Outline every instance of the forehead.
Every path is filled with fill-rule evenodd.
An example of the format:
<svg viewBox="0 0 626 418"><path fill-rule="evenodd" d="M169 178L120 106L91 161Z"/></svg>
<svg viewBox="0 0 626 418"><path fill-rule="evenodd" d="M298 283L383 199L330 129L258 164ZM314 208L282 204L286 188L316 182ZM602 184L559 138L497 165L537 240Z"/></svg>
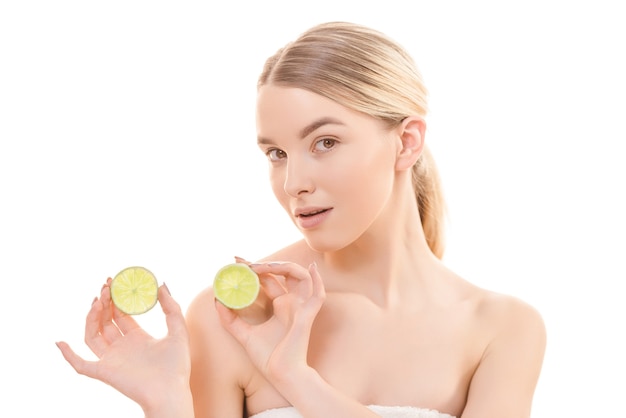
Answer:
<svg viewBox="0 0 626 418"><path fill-rule="evenodd" d="M345 125L362 122L370 117L348 108L332 100L307 90L291 87L283 87L272 85L265 85L258 90L256 116L257 132L259 137L268 138L285 135L294 135L314 121L324 119L332 119Z"/></svg>

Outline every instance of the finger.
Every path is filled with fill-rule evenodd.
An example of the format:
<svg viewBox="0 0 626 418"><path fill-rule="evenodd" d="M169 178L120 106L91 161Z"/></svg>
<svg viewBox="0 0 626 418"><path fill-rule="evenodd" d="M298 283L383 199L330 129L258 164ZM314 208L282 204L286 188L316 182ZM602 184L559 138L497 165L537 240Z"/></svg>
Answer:
<svg viewBox="0 0 626 418"><path fill-rule="evenodd" d="M298 291L303 293L302 296L308 297L310 294L310 289L308 286L303 289L299 286L303 283L310 283L310 276L307 269L295 263L273 263L254 265L254 271L259 274L268 273L284 276L285 280L285 285L288 292L294 292Z"/></svg>
<svg viewBox="0 0 626 418"><path fill-rule="evenodd" d="M140 327L139 326L132 316L120 311L117 307L113 306L113 315L115 322L115 326L118 328L120 335L125 335L135 329Z"/></svg>
<svg viewBox="0 0 626 418"><path fill-rule="evenodd" d="M111 278L108 278L106 282L102 287L100 297L103 303L103 309L102 316L103 326L105 321L111 321L112 317L112 312L110 306L110 284L112 280Z"/></svg>
<svg viewBox="0 0 626 418"><path fill-rule="evenodd" d="M111 280L109 277L106 285L102 286L100 299L103 307L101 318L101 329L100 331L103 337L108 343L112 343L122 336L121 331L113 321L114 309L111 298L110 286Z"/></svg>
<svg viewBox="0 0 626 418"><path fill-rule="evenodd" d="M311 309L313 314L316 315L323 303L325 299L325 290L322 278L318 271L316 263L312 263L309 267L309 271L312 281L312 294L309 305Z"/></svg>
<svg viewBox="0 0 626 418"><path fill-rule="evenodd" d="M248 261L243 258L236 256L234 258L236 263L242 263L248 265L252 264L252 263Z"/></svg>
<svg viewBox="0 0 626 418"><path fill-rule="evenodd" d="M215 307L221 324L242 346L246 346L248 336L250 335L251 326L246 322L239 318L237 314L225 306L216 299L215 302Z"/></svg>
<svg viewBox="0 0 626 418"><path fill-rule="evenodd" d="M84 359L76 354L67 343L63 342L57 342L56 344L65 359L74 369L79 374L94 378L97 378L97 364L94 362L84 360Z"/></svg>
<svg viewBox="0 0 626 418"><path fill-rule="evenodd" d="M184 336L186 339L188 335L185 319L180 306L172 297L170 292L166 284L164 284L159 287L158 294L158 300L164 313L166 316L166 322L169 335Z"/></svg>
<svg viewBox="0 0 626 418"><path fill-rule="evenodd" d="M277 279L274 275L268 274L260 274L259 277L262 287L266 295L272 300L280 296L285 294L287 291Z"/></svg>
<svg viewBox="0 0 626 418"><path fill-rule="evenodd" d="M309 267L309 272L311 276L312 280L312 296L321 299L325 299L325 289L324 284L318 269L316 263L312 263Z"/></svg>
<svg viewBox="0 0 626 418"><path fill-rule="evenodd" d="M312 294L301 306L301 310L297 311L294 317L294 325L292 329L294 339L297 344L302 344L301 348L306 350L310 337L311 329L316 317L319 312L324 300L325 292L322 280L315 263L313 263L307 267L311 278Z"/></svg>
<svg viewBox="0 0 626 418"><path fill-rule="evenodd" d="M96 356L101 357L108 345L104 338L102 336L100 332L102 305L101 301L96 297L92 303L92 306L86 317L85 332L85 342Z"/></svg>
<svg viewBox="0 0 626 418"><path fill-rule="evenodd" d="M307 270L298 264L289 262L273 262L269 263L253 264L250 267L258 274L270 273L272 274L286 276L284 277L291 276L295 278L304 279L307 275Z"/></svg>

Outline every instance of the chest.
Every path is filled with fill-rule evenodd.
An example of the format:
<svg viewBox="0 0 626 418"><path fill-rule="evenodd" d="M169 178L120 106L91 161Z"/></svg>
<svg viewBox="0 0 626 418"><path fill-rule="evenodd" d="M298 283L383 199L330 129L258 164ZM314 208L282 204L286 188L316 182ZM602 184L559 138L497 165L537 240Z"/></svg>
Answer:
<svg viewBox="0 0 626 418"><path fill-rule="evenodd" d="M434 409L459 416L465 405L470 381L485 348L488 337L473 319L471 310L426 309L421 311L404 311L390 315L368 306L361 306L359 301L341 300L336 304L330 297L316 318L311 334L308 355L308 363L318 371L322 378L337 390L364 404L411 406ZM246 389L248 409L253 412L288 405L279 393L257 372Z"/></svg>
<svg viewBox="0 0 626 418"><path fill-rule="evenodd" d="M472 328L471 317L462 311L454 312L443 309L398 312L393 314L383 313L374 309L342 309L331 305L320 313L312 332L309 353L309 362L327 382L342 392L366 404L395 405L411 405L447 411L462 410L472 375L485 347Z"/></svg>

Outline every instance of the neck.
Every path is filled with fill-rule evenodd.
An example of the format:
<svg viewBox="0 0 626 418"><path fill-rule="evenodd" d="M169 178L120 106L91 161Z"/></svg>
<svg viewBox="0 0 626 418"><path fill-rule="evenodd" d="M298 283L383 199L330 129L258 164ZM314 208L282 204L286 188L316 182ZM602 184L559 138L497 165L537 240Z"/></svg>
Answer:
<svg viewBox="0 0 626 418"><path fill-rule="evenodd" d="M408 297L415 301L415 292L423 294L428 281L433 277L434 269L440 265L439 261L432 253L427 244L423 230L416 201L409 184L409 192L395 193L384 211L374 224L359 239L349 246L339 251L323 254L322 266L333 272L335 279L326 284L328 291L354 292L362 294L381 306L393 306Z"/></svg>

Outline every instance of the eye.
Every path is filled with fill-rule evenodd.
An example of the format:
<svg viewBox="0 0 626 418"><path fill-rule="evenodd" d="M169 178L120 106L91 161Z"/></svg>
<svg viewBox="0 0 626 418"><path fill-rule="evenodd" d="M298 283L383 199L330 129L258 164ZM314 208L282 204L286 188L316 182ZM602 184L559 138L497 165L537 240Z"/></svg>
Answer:
<svg viewBox="0 0 626 418"><path fill-rule="evenodd" d="M332 149L336 144L337 142L338 141L332 138L323 138L315 143L314 146L314 151L319 152L327 152Z"/></svg>
<svg viewBox="0 0 626 418"><path fill-rule="evenodd" d="M267 150L266 155L269 160L273 162L275 162L285 158L287 156L285 152L281 150L276 148L272 148L272 149Z"/></svg>

